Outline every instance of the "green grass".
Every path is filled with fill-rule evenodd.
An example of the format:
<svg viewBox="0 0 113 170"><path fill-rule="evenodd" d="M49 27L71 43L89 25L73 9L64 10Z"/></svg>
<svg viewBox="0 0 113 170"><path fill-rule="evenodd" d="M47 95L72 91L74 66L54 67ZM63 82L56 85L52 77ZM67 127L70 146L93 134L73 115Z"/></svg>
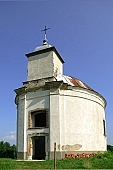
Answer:
<svg viewBox="0 0 113 170"><path fill-rule="evenodd" d="M56 164L56 168L59 169L113 169L113 153L109 152L105 152L104 154L99 154L95 157L85 158L77 158L75 159L71 158L63 160L57 160ZM0 170L7 170L9 169L14 170L20 169L18 170L29 169L35 169L33 170L40 169L54 169L54 164L53 160L43 161L17 161L17 160L1 158L0 161Z"/></svg>

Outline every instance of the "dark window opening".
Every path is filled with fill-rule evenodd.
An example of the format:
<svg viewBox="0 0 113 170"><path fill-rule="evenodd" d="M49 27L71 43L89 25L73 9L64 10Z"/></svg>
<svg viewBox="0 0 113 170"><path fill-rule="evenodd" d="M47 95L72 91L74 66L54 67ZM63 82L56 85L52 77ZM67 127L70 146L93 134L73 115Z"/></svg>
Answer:
<svg viewBox="0 0 113 170"><path fill-rule="evenodd" d="M105 125L105 120L103 120L103 126L104 132L104 136L106 136L106 132Z"/></svg>
<svg viewBox="0 0 113 170"><path fill-rule="evenodd" d="M45 127L46 125L46 112L41 112L43 113L39 113L35 115L35 127Z"/></svg>

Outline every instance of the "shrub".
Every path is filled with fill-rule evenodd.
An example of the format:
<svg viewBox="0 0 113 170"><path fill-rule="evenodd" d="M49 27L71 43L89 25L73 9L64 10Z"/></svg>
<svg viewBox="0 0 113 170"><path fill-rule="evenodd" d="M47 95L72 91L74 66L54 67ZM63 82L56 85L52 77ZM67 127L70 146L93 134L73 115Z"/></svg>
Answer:
<svg viewBox="0 0 113 170"><path fill-rule="evenodd" d="M11 145L7 142L1 141L0 144L0 158L11 158L15 159L17 156L16 146L15 145L9 146Z"/></svg>
<svg viewBox="0 0 113 170"><path fill-rule="evenodd" d="M113 146L109 145L107 145L107 150L113 152Z"/></svg>

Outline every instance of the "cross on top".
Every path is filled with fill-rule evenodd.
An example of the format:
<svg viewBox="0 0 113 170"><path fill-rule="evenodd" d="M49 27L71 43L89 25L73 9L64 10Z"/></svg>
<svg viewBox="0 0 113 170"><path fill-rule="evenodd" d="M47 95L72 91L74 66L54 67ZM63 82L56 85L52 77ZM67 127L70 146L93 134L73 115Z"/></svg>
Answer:
<svg viewBox="0 0 113 170"><path fill-rule="evenodd" d="M41 30L41 32L44 31L45 32L44 36L45 35L44 37L46 41L47 38L46 37L46 31L51 28L46 28L46 25L44 30Z"/></svg>

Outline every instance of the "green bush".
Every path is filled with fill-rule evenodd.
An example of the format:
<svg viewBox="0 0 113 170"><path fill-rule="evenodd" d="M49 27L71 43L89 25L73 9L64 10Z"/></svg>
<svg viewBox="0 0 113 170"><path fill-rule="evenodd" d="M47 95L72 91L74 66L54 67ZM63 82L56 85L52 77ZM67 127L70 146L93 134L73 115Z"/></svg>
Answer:
<svg viewBox="0 0 113 170"><path fill-rule="evenodd" d="M106 151L103 155L104 158L112 158L113 160L113 152L109 151Z"/></svg>
<svg viewBox="0 0 113 170"><path fill-rule="evenodd" d="M113 152L113 146L109 145L107 145L107 150Z"/></svg>
<svg viewBox="0 0 113 170"><path fill-rule="evenodd" d="M9 146L11 145L7 142L1 141L0 144L0 158L9 158L16 159L17 158L17 154L16 147L15 145Z"/></svg>

